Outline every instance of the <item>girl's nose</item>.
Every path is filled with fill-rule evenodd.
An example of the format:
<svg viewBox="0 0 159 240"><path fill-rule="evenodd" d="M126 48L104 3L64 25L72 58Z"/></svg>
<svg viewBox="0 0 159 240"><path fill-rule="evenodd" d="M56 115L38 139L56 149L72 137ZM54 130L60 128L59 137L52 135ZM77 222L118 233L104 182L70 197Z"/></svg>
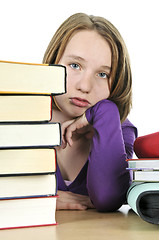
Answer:
<svg viewBox="0 0 159 240"><path fill-rule="evenodd" d="M89 93L92 87L92 78L91 73L87 72L86 72L82 74L81 75L77 83L77 89L84 93Z"/></svg>

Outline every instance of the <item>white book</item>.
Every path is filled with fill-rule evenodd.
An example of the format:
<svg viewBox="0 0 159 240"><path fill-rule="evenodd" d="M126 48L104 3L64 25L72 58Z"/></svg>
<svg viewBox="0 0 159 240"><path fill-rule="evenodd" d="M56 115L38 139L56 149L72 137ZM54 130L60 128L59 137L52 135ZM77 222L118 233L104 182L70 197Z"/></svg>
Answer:
<svg viewBox="0 0 159 240"><path fill-rule="evenodd" d="M50 172L55 172L56 170L56 150L53 148L49 148L45 147L47 148L24 148L4 149L0 149L0 177L1 175L14 174L25 174L42 173L44 174Z"/></svg>
<svg viewBox="0 0 159 240"><path fill-rule="evenodd" d="M45 226L46 225L56 225L55 213L56 211L56 195L51 197L27 198L16 199L8 200L0 200L0 229L20 228L25 227Z"/></svg>
<svg viewBox="0 0 159 240"><path fill-rule="evenodd" d="M66 69L64 66L60 65L39 64L23 63L0 61L0 93L18 93L29 94L27 93L37 94L41 93L42 94L61 94L66 92Z"/></svg>
<svg viewBox="0 0 159 240"><path fill-rule="evenodd" d="M8 148L29 147L39 147L52 146L56 146L61 144L61 139L60 124L58 123L54 123L48 122L50 123L24 123L4 124L0 124L0 148Z"/></svg>
<svg viewBox="0 0 159 240"><path fill-rule="evenodd" d="M22 95L18 94L20 95L0 95L0 122L7 122L34 121L42 121L47 122L45 121L50 121L52 117L52 96L48 95Z"/></svg>
<svg viewBox="0 0 159 240"><path fill-rule="evenodd" d="M21 175L14 175L0 176L0 184L1 188L0 195L0 199L3 198L3 199L10 198L38 196L55 195L57 190L57 184L56 177L55 173L51 173L49 174Z"/></svg>
<svg viewBox="0 0 159 240"><path fill-rule="evenodd" d="M136 181L152 182L156 182L157 181L158 183L159 179L159 171L134 171L133 174L133 180Z"/></svg>

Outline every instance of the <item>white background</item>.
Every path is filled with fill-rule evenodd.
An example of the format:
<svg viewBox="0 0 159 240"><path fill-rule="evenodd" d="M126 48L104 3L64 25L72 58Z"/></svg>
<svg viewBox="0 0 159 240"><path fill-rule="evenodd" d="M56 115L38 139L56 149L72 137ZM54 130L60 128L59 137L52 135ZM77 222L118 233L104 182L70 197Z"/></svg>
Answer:
<svg viewBox="0 0 159 240"><path fill-rule="evenodd" d="M31 0L0 0L0 59L5 60L37 63L41 63L45 50L55 31L64 20L71 15L78 12L83 12L89 14L102 16L106 18L116 26L125 40L130 55L133 78L133 108L128 118L138 127L139 136L148 134L159 131L159 75L159 27L158 0L100 0L96 1L90 0Z"/></svg>

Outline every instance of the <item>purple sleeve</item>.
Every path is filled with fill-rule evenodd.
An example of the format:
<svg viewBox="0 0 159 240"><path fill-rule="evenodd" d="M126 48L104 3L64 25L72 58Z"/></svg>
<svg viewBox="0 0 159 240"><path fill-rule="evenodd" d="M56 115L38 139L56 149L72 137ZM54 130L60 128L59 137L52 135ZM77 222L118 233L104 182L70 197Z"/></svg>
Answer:
<svg viewBox="0 0 159 240"><path fill-rule="evenodd" d="M89 123L93 125L95 132L92 141L91 151L88 158L87 185L88 192L89 196L95 207L99 211L112 211L116 210L125 202L126 198L126 193L129 186L130 180L129 172L126 170L127 164L125 160L129 157L132 157L133 149L133 143L135 139L135 131L133 127L128 125L122 129L120 119L119 112L117 106L112 102L108 100L102 100L94 106L90 108L86 111L86 117Z"/></svg>

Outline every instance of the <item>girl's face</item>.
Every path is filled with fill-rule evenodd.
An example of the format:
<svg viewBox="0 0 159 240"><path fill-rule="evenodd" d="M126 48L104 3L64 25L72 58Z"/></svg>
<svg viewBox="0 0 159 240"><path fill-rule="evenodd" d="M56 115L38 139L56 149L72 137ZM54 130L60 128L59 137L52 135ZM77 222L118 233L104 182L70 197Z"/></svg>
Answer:
<svg viewBox="0 0 159 240"><path fill-rule="evenodd" d="M111 71L111 50L106 40L100 35L96 31L82 30L74 34L68 43L62 56L59 62L59 64L66 66L67 70L67 93L63 95L56 96L56 101L59 106L64 114L69 118L73 118L81 115L89 108L94 105L99 101L103 99L107 99L110 93L108 81L110 81L109 78Z"/></svg>

